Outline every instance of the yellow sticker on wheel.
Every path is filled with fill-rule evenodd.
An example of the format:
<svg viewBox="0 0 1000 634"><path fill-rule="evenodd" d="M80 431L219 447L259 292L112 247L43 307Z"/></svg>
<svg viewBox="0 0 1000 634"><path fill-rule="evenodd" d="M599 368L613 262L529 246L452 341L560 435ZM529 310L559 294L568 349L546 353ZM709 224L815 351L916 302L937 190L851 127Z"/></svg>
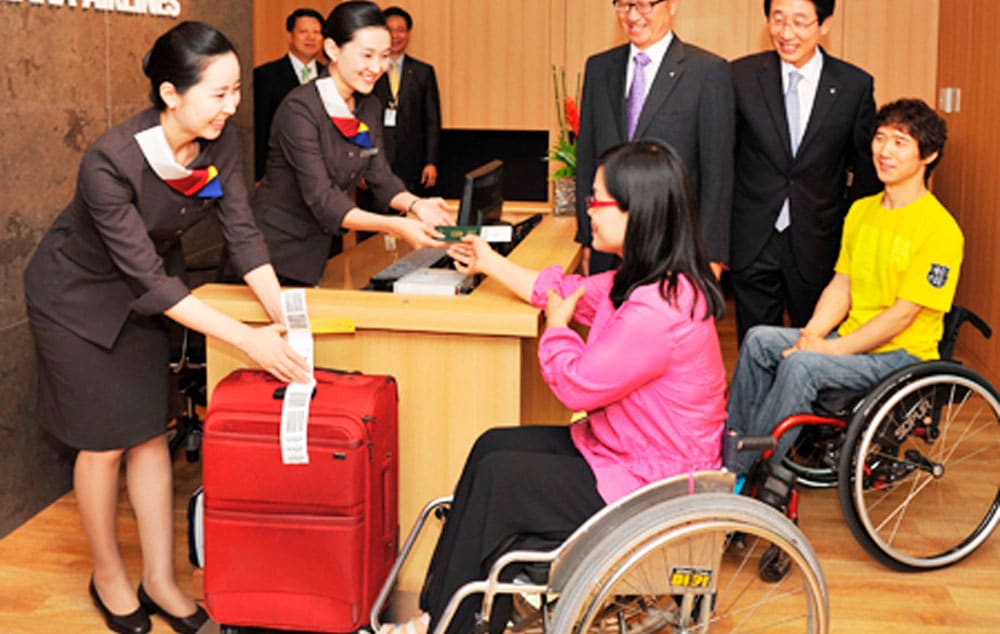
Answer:
<svg viewBox="0 0 1000 634"><path fill-rule="evenodd" d="M671 575L670 584L676 588L699 589L709 589L711 582L713 572L709 569L704 569L684 567L671 569Z"/></svg>

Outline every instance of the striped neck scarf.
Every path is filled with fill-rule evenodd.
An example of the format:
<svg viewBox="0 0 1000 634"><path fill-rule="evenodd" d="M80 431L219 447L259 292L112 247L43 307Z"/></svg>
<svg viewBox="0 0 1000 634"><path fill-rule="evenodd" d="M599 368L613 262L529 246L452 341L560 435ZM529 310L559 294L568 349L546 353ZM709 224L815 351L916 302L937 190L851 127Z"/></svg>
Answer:
<svg viewBox="0 0 1000 634"><path fill-rule="evenodd" d="M199 198L218 198L223 196L222 190L217 168L213 165L199 169L188 169L177 162L167 142L162 126L157 125L134 135L147 162L157 176L174 189L186 196L195 196Z"/></svg>
<svg viewBox="0 0 1000 634"><path fill-rule="evenodd" d="M314 81L326 112L335 126L345 139L362 148L372 148L372 142L369 127L363 122L356 118L349 109L337 90L333 78L327 77Z"/></svg>

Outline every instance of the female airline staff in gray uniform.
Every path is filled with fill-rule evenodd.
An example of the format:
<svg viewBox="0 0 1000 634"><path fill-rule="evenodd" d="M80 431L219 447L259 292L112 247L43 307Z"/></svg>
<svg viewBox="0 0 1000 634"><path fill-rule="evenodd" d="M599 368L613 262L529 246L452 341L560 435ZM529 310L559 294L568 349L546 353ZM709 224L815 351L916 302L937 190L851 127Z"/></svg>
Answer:
<svg viewBox="0 0 1000 634"><path fill-rule="evenodd" d="M151 81L153 107L107 131L86 152L80 166L75 197L44 236L25 273L26 304L38 352L39 380L39 416L45 429L78 452L74 470L74 490L95 565L89 593L112 631L140 633L150 630L149 613L160 612L177 632L195 632L208 616L177 588L173 567L171 462L164 434L168 411L168 339L162 314L193 329L234 344L281 380L308 379L308 367L282 339L280 291L262 236L254 224L243 179L242 156L237 130L225 124L240 101L240 66L234 47L222 33L204 24L185 21L158 38L142 67ZM179 236L211 211L219 216L232 261L275 323L254 329L210 308L192 296L177 275L184 269ZM142 582L137 593L129 579L117 544L116 525L119 468L124 458L130 499L135 513L143 558Z"/></svg>
<svg viewBox="0 0 1000 634"><path fill-rule="evenodd" d="M442 237L433 226L454 224L442 198L422 199L405 190L403 182L392 173L382 149L383 105L372 93L376 81L389 67L390 37L381 9L369 2L344 2L333 9L324 24L325 52L331 61L329 76L293 89L280 104L273 120L265 175L251 203L267 242L275 269L284 283L312 286L319 282L335 237L345 229L386 232L402 238L415 247L442 246L436 239ZM352 195L362 177L374 195L375 208L414 213L419 220L376 214L358 209Z"/></svg>

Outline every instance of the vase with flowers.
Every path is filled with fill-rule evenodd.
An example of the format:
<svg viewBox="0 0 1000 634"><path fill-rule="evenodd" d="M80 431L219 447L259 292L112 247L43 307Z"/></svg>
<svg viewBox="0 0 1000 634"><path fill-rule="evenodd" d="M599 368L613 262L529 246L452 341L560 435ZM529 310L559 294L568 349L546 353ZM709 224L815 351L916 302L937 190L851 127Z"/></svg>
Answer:
<svg viewBox="0 0 1000 634"><path fill-rule="evenodd" d="M579 75L574 96L570 96L567 90L565 68L557 70L553 64L552 74L559 133L557 140L547 156L547 160L563 164L549 177L553 184L554 214L559 215L574 215L576 210L575 179L576 167L577 138L579 131L579 112L578 108L580 89Z"/></svg>

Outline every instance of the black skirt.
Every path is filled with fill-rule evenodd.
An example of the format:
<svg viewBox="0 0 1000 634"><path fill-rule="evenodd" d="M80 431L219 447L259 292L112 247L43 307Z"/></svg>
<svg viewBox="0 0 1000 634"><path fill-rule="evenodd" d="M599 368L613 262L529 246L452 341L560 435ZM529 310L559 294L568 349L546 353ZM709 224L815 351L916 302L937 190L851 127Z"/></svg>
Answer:
<svg viewBox="0 0 1000 634"><path fill-rule="evenodd" d="M164 318L131 315L111 350L84 339L52 320L29 309L28 314L38 353L38 417L43 427L66 445L78 449L98 451L129 448L165 432L169 405L169 340Z"/></svg>

